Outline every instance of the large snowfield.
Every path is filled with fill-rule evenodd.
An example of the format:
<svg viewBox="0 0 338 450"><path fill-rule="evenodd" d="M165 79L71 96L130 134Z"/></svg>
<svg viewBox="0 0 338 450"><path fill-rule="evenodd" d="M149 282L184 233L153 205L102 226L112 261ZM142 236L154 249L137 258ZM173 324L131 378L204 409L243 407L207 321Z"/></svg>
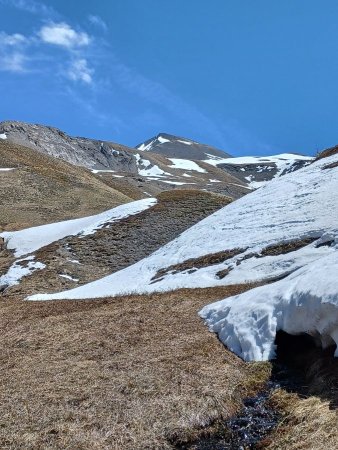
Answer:
<svg viewBox="0 0 338 450"><path fill-rule="evenodd" d="M228 205L189 229L174 240L143 260L123 270L99 280L71 290L54 294L40 294L32 296L29 300L81 299L170 290L181 288L193 288L270 281L270 283L235 297L225 299L204 308L200 314L206 321L211 331L217 332L221 340L233 351L246 360L265 360L274 357L274 341L277 330L283 330L295 335L304 332L311 334L324 346L338 340L338 167L322 168L338 160L338 154L318 161L297 171L272 180L263 187ZM221 262L192 270L175 268L170 270L169 266L180 264L190 259L234 249L238 254ZM295 251L287 253L283 251L264 256L261 252L269 246L299 241L305 238L317 239ZM225 271L224 279L217 276L218 271Z"/></svg>

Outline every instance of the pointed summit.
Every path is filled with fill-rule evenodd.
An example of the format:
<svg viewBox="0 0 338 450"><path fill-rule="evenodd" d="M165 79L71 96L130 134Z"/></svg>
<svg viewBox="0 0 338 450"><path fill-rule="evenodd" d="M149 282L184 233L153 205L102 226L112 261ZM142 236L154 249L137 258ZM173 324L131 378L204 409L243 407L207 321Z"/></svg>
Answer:
<svg viewBox="0 0 338 450"><path fill-rule="evenodd" d="M201 160L214 159L215 157L222 158L230 157L230 155L221 150L206 144L202 144L187 138L179 137L165 133L159 133L157 136L152 138L137 146L136 148L141 151L149 151L165 155L165 156L175 158L187 158L195 160Z"/></svg>

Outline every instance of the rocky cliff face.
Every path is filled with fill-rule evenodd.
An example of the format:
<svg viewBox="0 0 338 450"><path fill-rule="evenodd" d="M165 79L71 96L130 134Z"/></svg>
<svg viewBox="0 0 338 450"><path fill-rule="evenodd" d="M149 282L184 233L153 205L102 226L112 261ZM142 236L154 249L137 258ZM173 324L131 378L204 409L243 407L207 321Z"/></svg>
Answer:
<svg viewBox="0 0 338 450"><path fill-rule="evenodd" d="M118 144L79 137L71 137L56 128L45 126L12 121L0 123L0 134L11 143L22 145L57 158L62 159L72 164L93 169L109 169L119 171L137 173L136 160L131 150L127 147Z"/></svg>

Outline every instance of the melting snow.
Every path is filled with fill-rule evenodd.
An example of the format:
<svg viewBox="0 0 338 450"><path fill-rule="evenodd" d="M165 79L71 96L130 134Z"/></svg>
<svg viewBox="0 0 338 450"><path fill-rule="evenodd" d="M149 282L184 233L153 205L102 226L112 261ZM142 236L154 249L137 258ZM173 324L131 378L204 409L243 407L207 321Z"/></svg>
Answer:
<svg viewBox="0 0 338 450"><path fill-rule="evenodd" d="M282 154L270 156L250 156L242 157L226 158L208 159L203 161L214 166L221 164L244 165L249 165L253 164L256 165L262 163L275 163L278 167L283 165L286 163L293 163L300 160L310 161L314 158L306 156L294 154Z"/></svg>
<svg viewBox="0 0 338 450"><path fill-rule="evenodd" d="M5 133L1 133L0 135L0 139L2 140L6 140L7 139L7 135Z"/></svg>
<svg viewBox="0 0 338 450"><path fill-rule="evenodd" d="M72 281L77 282L80 280L72 277L72 276L65 274L59 274L59 276L66 279Z"/></svg>
<svg viewBox="0 0 338 450"><path fill-rule="evenodd" d="M145 144L144 143L137 147L138 150L145 151L150 151L153 145L156 141L156 139L153 140L148 144L147 145Z"/></svg>
<svg viewBox="0 0 338 450"><path fill-rule="evenodd" d="M92 169L91 172L95 174L102 173L112 173L116 172L114 170L102 169L103 170L96 169Z"/></svg>
<svg viewBox="0 0 338 450"><path fill-rule="evenodd" d="M196 162L190 160L173 158L168 158L173 164L169 167L177 169L196 171L202 173L206 173L207 171L199 166Z"/></svg>
<svg viewBox="0 0 338 450"><path fill-rule="evenodd" d="M276 349L274 342L277 331L282 330L290 334L297 334L306 333L314 337L323 348L338 342L338 248L336 250L299 269L283 280L251 290L243 294L228 298L205 307L200 312L200 316L205 319L211 331L218 333L220 340L234 352L247 361L256 360L266 360L274 358ZM334 356L338 356L337 349Z"/></svg>
<svg viewBox="0 0 338 450"><path fill-rule="evenodd" d="M9 269L5 275L0 276L0 287L6 287L6 288L11 286L18 285L23 277L27 276L31 274L36 270L40 270L46 267L43 263L38 262L34 261L35 257L34 255L15 261Z"/></svg>
<svg viewBox="0 0 338 450"><path fill-rule="evenodd" d="M271 281L270 283L237 296L204 307L200 314L206 321L211 331L217 332L221 340L233 351L246 360L265 360L273 357L275 352L274 341L277 330L283 330L291 334L308 333L314 336L324 347L334 342L338 343L338 226L337 220L338 202L338 168L322 169L322 167L338 160L338 155L318 161L293 173L274 179L261 188L228 205L187 230L174 240L143 260L121 271L78 288L55 294L35 295L29 300L76 299L92 298L127 294L131 292L146 293L171 290L185 287L192 288L222 285L242 284L258 281ZM243 249L239 254L221 263L189 271L169 271L154 279L158 271L194 258L232 249ZM261 252L266 247L301 239L311 237L318 240L295 251L264 256ZM229 273L222 279L218 278L217 273L222 270Z"/></svg>
<svg viewBox="0 0 338 450"><path fill-rule="evenodd" d="M184 143L182 144L188 145L192 145L192 142L188 142L188 141L178 139L177 142Z"/></svg>
<svg viewBox="0 0 338 450"><path fill-rule="evenodd" d="M138 154L135 155L138 167L138 171L139 175L146 177L160 177L165 176L170 174L166 172L161 169L156 165L154 165L148 160L144 159Z"/></svg>
<svg viewBox="0 0 338 450"><path fill-rule="evenodd" d="M181 186L182 185L187 185L196 184L194 183L183 182L171 181L161 181L164 183L175 185Z"/></svg>
<svg viewBox="0 0 338 450"><path fill-rule="evenodd" d="M15 170L15 168L0 168L0 171L5 171L3 172L11 171Z"/></svg>
<svg viewBox="0 0 338 450"><path fill-rule="evenodd" d="M167 139L162 137L163 136L159 136L158 139L157 139L160 144L166 143L171 141Z"/></svg>
<svg viewBox="0 0 338 450"><path fill-rule="evenodd" d="M87 235L95 233L95 231L101 228L106 224L113 223L121 219L141 212L156 204L156 199L151 198L137 201L121 205L97 215L71 220L43 225L13 232L3 232L0 236L4 238L8 249L15 250L15 256L19 257L23 255L31 253L51 243L64 238L64 237L74 235Z"/></svg>

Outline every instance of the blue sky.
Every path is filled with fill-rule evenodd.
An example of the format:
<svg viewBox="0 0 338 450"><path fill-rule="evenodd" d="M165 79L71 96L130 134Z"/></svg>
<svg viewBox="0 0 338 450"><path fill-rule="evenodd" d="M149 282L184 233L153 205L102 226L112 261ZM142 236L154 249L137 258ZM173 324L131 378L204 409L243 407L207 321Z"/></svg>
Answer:
<svg viewBox="0 0 338 450"><path fill-rule="evenodd" d="M318 150L338 143L337 95L338 75L338 2L334 0L290 0L282 1L260 0L95 0L70 1L0 0L0 120L20 120L56 126L71 134L110 140L134 146L160 132L167 132L214 145L235 155L292 152L312 154Z"/></svg>

